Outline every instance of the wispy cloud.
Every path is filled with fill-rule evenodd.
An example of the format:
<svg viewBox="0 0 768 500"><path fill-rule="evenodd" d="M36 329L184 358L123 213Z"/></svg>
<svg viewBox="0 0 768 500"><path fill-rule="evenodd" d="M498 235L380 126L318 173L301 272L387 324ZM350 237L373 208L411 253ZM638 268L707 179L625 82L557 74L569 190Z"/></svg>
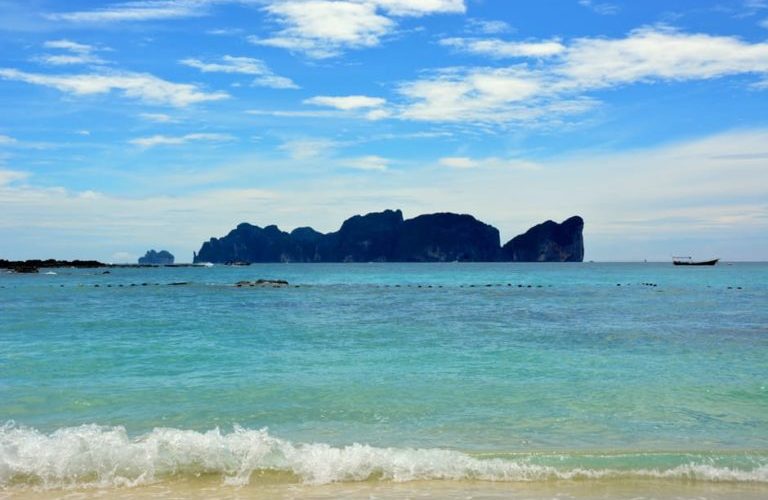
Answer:
<svg viewBox="0 0 768 500"><path fill-rule="evenodd" d="M18 181L22 181L28 178L29 174L26 172L12 170L0 169L0 187L9 185L13 183Z"/></svg>
<svg viewBox="0 0 768 500"><path fill-rule="evenodd" d="M322 59L336 56L348 49L377 46L382 38L394 31L397 25L393 18L407 16L421 16L440 13L463 13L466 9L463 0L282 0L278 1L272 0L264 7L265 11L282 25L283 29L271 36L265 38L252 36L248 40L255 44L276 47L303 53L312 58Z"/></svg>
<svg viewBox="0 0 768 500"><path fill-rule="evenodd" d="M466 8L464 0L371 0L389 14L395 16L422 16L434 14L462 14L466 12Z"/></svg>
<svg viewBox="0 0 768 500"><path fill-rule="evenodd" d="M217 72L223 73L253 75L258 77L251 82L256 86L260 86L283 89L295 89L300 88L293 81L288 78L274 74L262 60L248 57L239 57L227 55L222 57L220 62L205 62L199 59L193 58L187 58L180 61L181 64L195 68L205 73Z"/></svg>
<svg viewBox="0 0 768 500"><path fill-rule="evenodd" d="M216 101L228 98L228 94L222 91L212 92L205 92L195 85L170 82L149 74L128 72L110 73L94 73L59 75L31 73L9 68L0 68L0 78L21 81L32 84L55 88L60 91L76 95L85 95L108 94L113 91L121 92L125 97L137 99L148 103L165 105L177 107L185 107L193 104L210 101Z"/></svg>
<svg viewBox="0 0 768 500"><path fill-rule="evenodd" d="M343 165L353 169L369 171L386 171L391 163L391 160L375 155L369 155L345 161Z"/></svg>
<svg viewBox="0 0 768 500"><path fill-rule="evenodd" d="M46 41L43 45L45 48L65 50L77 53L88 53L94 50L93 46L72 41L65 39Z"/></svg>
<svg viewBox="0 0 768 500"><path fill-rule="evenodd" d="M407 100L398 113L401 118L434 121L502 122L536 120L552 113L579 113L591 108L596 102L589 97L589 91L641 82L673 82L708 79L740 74L768 75L768 42L750 43L733 37L683 33L667 27L647 27L631 32L626 38L581 38L552 45L553 55L534 64L527 63L504 67L450 68L435 72L433 76L400 84L399 93ZM500 55L491 49L501 47L493 40L482 47L494 58ZM472 46L477 40L451 41L452 45ZM543 47L556 42L545 41Z"/></svg>
<svg viewBox="0 0 768 500"><path fill-rule="evenodd" d="M43 44L44 48L64 51L66 53L50 54L45 54L37 57L36 60L47 64L56 65L86 64L106 64L105 60L94 53L98 51L109 50L104 48L80 43L65 39L47 41Z"/></svg>
<svg viewBox="0 0 768 500"><path fill-rule="evenodd" d="M15 138L5 135L0 134L0 145L5 145L14 144L18 142Z"/></svg>
<svg viewBox="0 0 768 500"><path fill-rule="evenodd" d="M463 156L455 157L444 157L437 160L440 166L458 169L473 169L484 168L507 169L532 170L538 170L544 167L536 163L527 160L517 159L506 159L495 157L474 158Z"/></svg>
<svg viewBox="0 0 768 500"><path fill-rule="evenodd" d="M382 98L359 95L350 95L348 96L317 96L304 100L304 104L309 104L319 106L331 107L343 112L366 111L361 116L371 121L381 120L392 116L392 112L384 107L386 104L386 100Z"/></svg>
<svg viewBox="0 0 768 500"><path fill-rule="evenodd" d="M50 13L45 16L51 20L84 23L132 22L141 21L150 21L199 16L204 15L208 6L215 2L211 0L138 0L129 2L117 3L91 10Z"/></svg>
<svg viewBox="0 0 768 500"><path fill-rule="evenodd" d="M244 30L240 28L218 28L214 29L206 30L206 34L218 36L238 36L243 34Z"/></svg>
<svg viewBox="0 0 768 500"><path fill-rule="evenodd" d="M441 45L450 47L474 54L483 55L495 58L511 58L528 57L539 58L555 56L565 51L565 46L558 40L550 40L530 42L510 42L497 39L448 38L440 40Z"/></svg>
<svg viewBox="0 0 768 500"><path fill-rule="evenodd" d="M155 135L148 137L137 138L129 141L130 144L136 145L146 149L158 146L168 146L181 145L193 142L212 142L216 143L225 142L229 142L235 140L233 136L227 134L213 133L193 133L180 136Z"/></svg>
<svg viewBox="0 0 768 500"><path fill-rule="evenodd" d="M613 3L607 2L603 2L592 0L579 0L579 4L584 7L588 8L592 10L596 13L602 15L613 15L617 14L620 10L619 6Z"/></svg>
<svg viewBox="0 0 768 500"><path fill-rule="evenodd" d="M288 153L291 158L297 160L306 160L326 156L338 146L338 142L327 139L319 138L304 138L286 141L278 148Z"/></svg>
<svg viewBox="0 0 768 500"><path fill-rule="evenodd" d="M246 110L245 113L256 116L268 116L288 118L337 118L343 114L338 111L316 111L294 110L264 110L252 109L250 110Z"/></svg>
<svg viewBox="0 0 768 500"><path fill-rule="evenodd" d="M467 20L467 32L475 34L488 35L494 35L512 31L512 27L506 22L498 20L488 20L472 18Z"/></svg>
<svg viewBox="0 0 768 500"><path fill-rule="evenodd" d="M160 123L171 123L177 121L173 117L167 114L161 113L140 113L139 116L143 119L149 121Z"/></svg>
<svg viewBox="0 0 768 500"><path fill-rule="evenodd" d="M361 95L350 95L348 96L316 96L305 100L304 103L314 105L331 107L342 110L349 110L373 108L381 107L386 103L386 99Z"/></svg>

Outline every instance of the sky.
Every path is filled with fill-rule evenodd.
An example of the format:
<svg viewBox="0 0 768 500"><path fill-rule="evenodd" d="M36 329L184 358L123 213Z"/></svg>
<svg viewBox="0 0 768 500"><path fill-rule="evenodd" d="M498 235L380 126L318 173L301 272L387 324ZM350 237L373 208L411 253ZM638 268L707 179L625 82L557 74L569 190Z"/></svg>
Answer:
<svg viewBox="0 0 768 500"><path fill-rule="evenodd" d="M768 0L154 0L112 1L0 0L0 258L93 258L108 262L133 262L150 248L171 250L178 262L188 262L206 239L225 235L240 222L291 229L309 225L322 232L337 231L343 220L355 214L401 208L406 218L433 212L469 213L500 230L503 242L545 220L561 221L577 213L585 219L585 259L599 261L669 260L673 254L729 260L768 260Z"/></svg>

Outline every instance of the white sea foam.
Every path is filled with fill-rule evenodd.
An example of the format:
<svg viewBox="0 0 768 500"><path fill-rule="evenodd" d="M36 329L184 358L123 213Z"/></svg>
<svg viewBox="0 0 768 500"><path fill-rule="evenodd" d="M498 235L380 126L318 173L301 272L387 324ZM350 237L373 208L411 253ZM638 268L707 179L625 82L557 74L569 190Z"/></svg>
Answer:
<svg viewBox="0 0 768 500"><path fill-rule="evenodd" d="M205 432L167 428L158 428L143 436L131 438L123 427L108 427L93 425L65 428L46 434L33 429L7 424L0 428L0 487L5 488L19 483L39 485L45 488L130 486L150 483L174 475L220 474L226 484L247 484L255 471L278 471L291 473L300 481L310 484L367 480L373 478L393 481L436 480L539 481L562 479L650 478L745 482L768 482L768 466L764 461L747 470L691 462L664 469L594 469L574 467L566 469L529 463L525 458L479 458L456 451L439 449L379 448L361 444L339 447L322 444L295 444L269 435L266 429L258 430L235 428L233 432L224 433L217 429Z"/></svg>

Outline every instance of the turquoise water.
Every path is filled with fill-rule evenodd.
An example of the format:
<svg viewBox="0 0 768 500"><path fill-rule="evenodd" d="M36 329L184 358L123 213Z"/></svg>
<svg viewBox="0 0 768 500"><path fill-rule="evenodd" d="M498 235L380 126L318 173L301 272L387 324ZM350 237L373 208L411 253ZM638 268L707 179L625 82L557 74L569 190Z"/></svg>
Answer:
<svg viewBox="0 0 768 500"><path fill-rule="evenodd" d="M101 270L54 269L55 274L24 275L0 274L0 423L0 488L29 483L45 487L138 484L186 474L219 474L224 482L253 483L265 472L285 472L298 481L313 483L368 480L471 479L502 481L645 477L679 480L768 482L768 264L721 264L713 268L676 268L669 264L499 264L286 264L201 268L117 268L104 275ZM234 282L262 278L287 279L289 288L236 288Z"/></svg>

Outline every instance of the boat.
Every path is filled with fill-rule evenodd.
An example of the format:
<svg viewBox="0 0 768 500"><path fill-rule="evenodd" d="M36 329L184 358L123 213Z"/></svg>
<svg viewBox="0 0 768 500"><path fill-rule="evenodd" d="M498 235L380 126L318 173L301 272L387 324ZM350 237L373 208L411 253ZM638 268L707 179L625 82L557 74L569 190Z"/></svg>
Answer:
<svg viewBox="0 0 768 500"><path fill-rule="evenodd" d="M711 260L695 261L690 257L673 257L673 264L677 266L714 266L719 261L719 257Z"/></svg>

